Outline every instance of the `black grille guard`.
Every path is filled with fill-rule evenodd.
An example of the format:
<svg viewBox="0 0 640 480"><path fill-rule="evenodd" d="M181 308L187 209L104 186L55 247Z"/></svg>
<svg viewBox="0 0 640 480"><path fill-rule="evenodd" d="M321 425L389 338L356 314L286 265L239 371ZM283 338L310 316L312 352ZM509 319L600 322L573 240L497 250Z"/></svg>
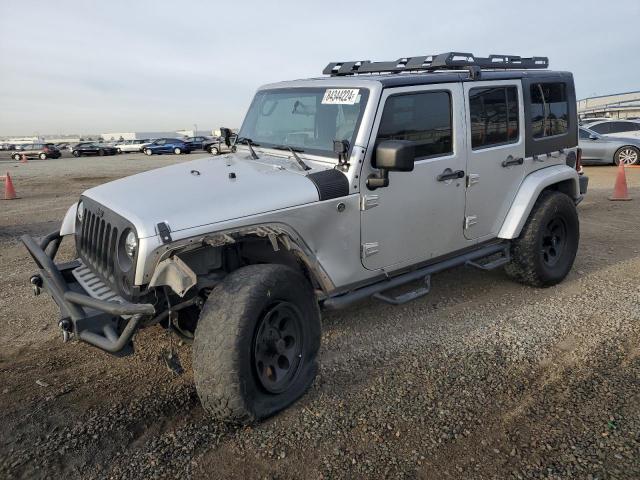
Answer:
<svg viewBox="0 0 640 480"><path fill-rule="evenodd" d="M155 315L155 307L151 304L137 304L126 302L113 302L96 299L88 295L72 290L65 279L61 270L53 261L57 252L61 239L59 232L54 232L44 237L39 244L32 236L22 235L21 240L39 268L39 274L34 278L39 278L44 289L49 292L60 308L63 316L71 319L79 338L84 341L112 353L118 352L126 346L135 332L141 319ZM119 337L113 328L107 325L99 332L77 328L78 324L91 318L85 308L94 310L115 316L131 316ZM49 255L45 251L51 245Z"/></svg>

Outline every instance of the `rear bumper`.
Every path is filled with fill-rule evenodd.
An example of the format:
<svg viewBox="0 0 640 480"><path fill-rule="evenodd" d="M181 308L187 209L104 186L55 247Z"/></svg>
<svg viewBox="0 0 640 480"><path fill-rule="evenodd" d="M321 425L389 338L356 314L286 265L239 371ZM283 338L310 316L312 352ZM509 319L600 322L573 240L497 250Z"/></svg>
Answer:
<svg viewBox="0 0 640 480"><path fill-rule="evenodd" d="M96 299L88 295L72 274L73 270L81 266L78 261L57 264L53 262L61 239L59 232L53 232L38 243L29 235L21 236L22 241L38 267L38 273L30 279L37 293L41 287L50 294L60 309L61 315L60 326L67 335L75 334L79 339L111 353L117 353L130 346L130 341L143 318L155 316L155 307L151 304L137 304L125 302L113 302Z"/></svg>

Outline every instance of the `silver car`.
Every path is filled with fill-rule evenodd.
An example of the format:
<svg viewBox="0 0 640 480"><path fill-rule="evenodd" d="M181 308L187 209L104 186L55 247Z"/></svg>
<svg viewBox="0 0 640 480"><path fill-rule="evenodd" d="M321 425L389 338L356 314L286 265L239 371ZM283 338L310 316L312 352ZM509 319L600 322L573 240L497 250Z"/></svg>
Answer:
<svg viewBox="0 0 640 480"><path fill-rule="evenodd" d="M628 165L634 165L640 163L640 139L633 138L615 137L601 135L585 127L579 127L579 146L582 150L582 161L586 163L596 163L609 164L613 163L617 165L621 162Z"/></svg>
<svg viewBox="0 0 640 480"><path fill-rule="evenodd" d="M36 293L45 288L61 309L59 325L64 339L75 338L119 356L132 352L134 335L139 328L157 325L193 342L193 370L197 392L207 412L222 420L243 423L265 418L293 403L309 388L315 377L321 337L320 311L339 309L370 298L397 306L428 294L433 274L460 265L488 271L502 266L516 280L539 288L561 283L572 267L580 239L577 206L587 189L589 179L578 174L578 128L573 74L547 71L546 57L523 58L499 55L481 59L464 53L451 53L381 62L353 61L328 64L323 78L278 82L258 89L235 141L236 150L216 157L207 156L128 177L87 190L68 210L59 229L38 242L26 234L22 239L39 268L31 280ZM73 237L79 256L72 262L54 263L63 236ZM413 283L411 290L400 293L395 288Z"/></svg>

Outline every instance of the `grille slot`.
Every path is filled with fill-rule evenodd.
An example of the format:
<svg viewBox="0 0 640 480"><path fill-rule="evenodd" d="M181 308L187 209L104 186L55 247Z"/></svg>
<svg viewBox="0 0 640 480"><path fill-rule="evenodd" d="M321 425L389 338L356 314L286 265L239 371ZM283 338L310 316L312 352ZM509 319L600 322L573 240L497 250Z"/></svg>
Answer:
<svg viewBox="0 0 640 480"><path fill-rule="evenodd" d="M105 277L112 281L114 270L114 263L116 258L116 254L118 229L112 226L109 221L99 217L92 211L85 209L85 217L82 222L81 237L79 243L80 253L85 263L92 267L95 271Z"/></svg>

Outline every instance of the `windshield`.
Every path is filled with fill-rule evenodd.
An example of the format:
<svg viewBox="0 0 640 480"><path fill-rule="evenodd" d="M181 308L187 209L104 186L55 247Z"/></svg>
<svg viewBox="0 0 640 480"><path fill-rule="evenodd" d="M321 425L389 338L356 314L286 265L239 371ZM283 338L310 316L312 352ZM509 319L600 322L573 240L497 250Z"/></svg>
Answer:
<svg viewBox="0 0 640 480"><path fill-rule="evenodd" d="M254 145L268 147L291 147L297 150L322 155L333 155L333 140L347 140L352 146L368 99L368 90L361 88L294 88L259 91L254 98L238 135L239 143L249 138Z"/></svg>

